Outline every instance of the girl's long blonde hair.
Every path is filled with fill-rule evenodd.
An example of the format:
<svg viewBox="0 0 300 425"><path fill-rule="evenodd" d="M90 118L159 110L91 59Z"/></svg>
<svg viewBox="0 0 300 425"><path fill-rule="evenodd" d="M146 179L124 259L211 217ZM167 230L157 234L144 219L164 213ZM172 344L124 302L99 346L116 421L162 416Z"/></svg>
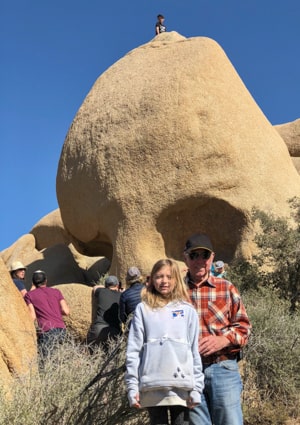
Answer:
<svg viewBox="0 0 300 425"><path fill-rule="evenodd" d="M156 262L153 267L150 276L149 282L147 286L142 290L141 294L141 298L143 302L144 302L152 308L162 307L163 306L170 301L185 301L190 302L190 299L187 290L186 284L183 282L178 265L173 259L168 258L166 259L162 259ZM175 286L173 291L168 298L162 296L155 288L153 282L154 275L165 266L169 266L171 271L171 275L175 282Z"/></svg>

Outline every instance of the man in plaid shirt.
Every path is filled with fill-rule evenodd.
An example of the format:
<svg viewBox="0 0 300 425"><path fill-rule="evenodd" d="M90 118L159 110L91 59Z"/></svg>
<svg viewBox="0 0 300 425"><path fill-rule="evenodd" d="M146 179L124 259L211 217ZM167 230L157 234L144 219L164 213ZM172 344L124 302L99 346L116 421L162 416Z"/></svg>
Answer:
<svg viewBox="0 0 300 425"><path fill-rule="evenodd" d="M242 425L243 421L240 397L242 389L242 384L237 362L240 357L241 348L247 343L250 333L251 325L239 293L232 283L222 278L213 277L210 273L211 266L214 259L213 245L207 235L201 234L195 234L187 240L184 250L184 256L188 271L186 278L191 300L199 315L200 332L199 337L199 351L201 356L205 378L205 388L202 397L201 404L190 411L190 425Z"/></svg>

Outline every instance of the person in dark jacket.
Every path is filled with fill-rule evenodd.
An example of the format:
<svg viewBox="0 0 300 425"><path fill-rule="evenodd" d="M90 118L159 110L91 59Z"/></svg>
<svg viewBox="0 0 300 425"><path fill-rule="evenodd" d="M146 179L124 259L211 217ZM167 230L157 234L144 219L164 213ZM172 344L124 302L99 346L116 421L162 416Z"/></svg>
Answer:
<svg viewBox="0 0 300 425"><path fill-rule="evenodd" d="M141 291L144 286L142 282L143 282L143 278L140 271L137 267L130 267L127 272L126 279L126 283L128 288L121 294L120 301L120 320L124 325L135 310L137 304L141 302Z"/></svg>
<svg viewBox="0 0 300 425"><path fill-rule="evenodd" d="M119 281L117 277L111 275L105 278L105 287L98 285L93 288L93 297L95 302L96 312L94 320L89 329L87 336L87 343L89 347L90 354L94 352L94 347L99 345L103 348L105 352L109 351L110 340L115 340L121 334L121 330L119 316L119 302L120 298L119 285Z"/></svg>

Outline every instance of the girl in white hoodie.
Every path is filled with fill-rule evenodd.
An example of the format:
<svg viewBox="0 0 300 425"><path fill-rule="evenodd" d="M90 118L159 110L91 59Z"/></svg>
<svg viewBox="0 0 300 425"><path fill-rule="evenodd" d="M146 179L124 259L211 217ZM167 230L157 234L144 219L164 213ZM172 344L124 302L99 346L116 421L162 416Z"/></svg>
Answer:
<svg viewBox="0 0 300 425"><path fill-rule="evenodd" d="M181 425L188 424L188 409L200 403L204 382L201 360L198 349L198 341L199 329L197 313L189 302L189 297L176 262L171 259L165 259L157 262L153 267L148 286L141 291L142 302L137 306L130 330L128 340L126 360L127 371L125 377L130 406L137 408L148 407L151 425L168 425L170 416L171 425Z"/></svg>

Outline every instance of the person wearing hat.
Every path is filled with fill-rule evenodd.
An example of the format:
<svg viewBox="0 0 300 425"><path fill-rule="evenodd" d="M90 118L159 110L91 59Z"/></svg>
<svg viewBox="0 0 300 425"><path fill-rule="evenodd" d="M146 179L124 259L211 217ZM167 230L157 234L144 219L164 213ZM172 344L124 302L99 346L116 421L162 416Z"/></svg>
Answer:
<svg viewBox="0 0 300 425"><path fill-rule="evenodd" d="M63 315L69 315L69 308L62 294L58 289L49 287L47 285L47 277L45 272L41 270L38 270L33 273L32 282L36 289L28 292L25 296L25 301L28 306L32 319L37 322L37 332L39 349L43 357L49 355L57 343L63 342L66 334L66 327L63 319Z"/></svg>
<svg viewBox="0 0 300 425"><path fill-rule="evenodd" d="M126 283L128 287L121 295L120 300L120 318L122 323L125 324L130 316L134 313L136 307L141 301L141 291L144 286L142 282L143 282L143 278L140 271L137 267L130 267L127 272L126 279Z"/></svg>
<svg viewBox="0 0 300 425"><path fill-rule="evenodd" d="M233 284L227 280L214 277L210 272L212 263L214 259L214 252L212 244L208 236L203 234L195 234L188 239L184 248L184 259L188 269L186 280L191 301L198 313L199 321L199 351L201 356L205 378L205 387L202 396L201 404L190 410L190 425L243 425L243 419L240 399L242 384L237 363L241 356L241 349L247 343L250 333L251 325L239 293Z"/></svg>
<svg viewBox="0 0 300 425"><path fill-rule="evenodd" d="M93 346L101 345L103 349L107 352L109 348L109 339L116 339L121 333L121 329L119 315L119 303L121 294L119 291L119 281L117 277L112 275L105 278L105 287L98 285L94 286L93 290L96 312L95 318L89 329L87 336L87 343L89 346L90 352L93 353Z"/></svg>
<svg viewBox="0 0 300 425"><path fill-rule="evenodd" d="M224 262L221 260L214 262L212 269L212 272L215 277L223 278L226 275L225 266Z"/></svg>
<svg viewBox="0 0 300 425"><path fill-rule="evenodd" d="M27 292L24 282L25 280L26 268L21 261L16 261L11 264L10 271L11 276L14 283L23 296L24 297Z"/></svg>

